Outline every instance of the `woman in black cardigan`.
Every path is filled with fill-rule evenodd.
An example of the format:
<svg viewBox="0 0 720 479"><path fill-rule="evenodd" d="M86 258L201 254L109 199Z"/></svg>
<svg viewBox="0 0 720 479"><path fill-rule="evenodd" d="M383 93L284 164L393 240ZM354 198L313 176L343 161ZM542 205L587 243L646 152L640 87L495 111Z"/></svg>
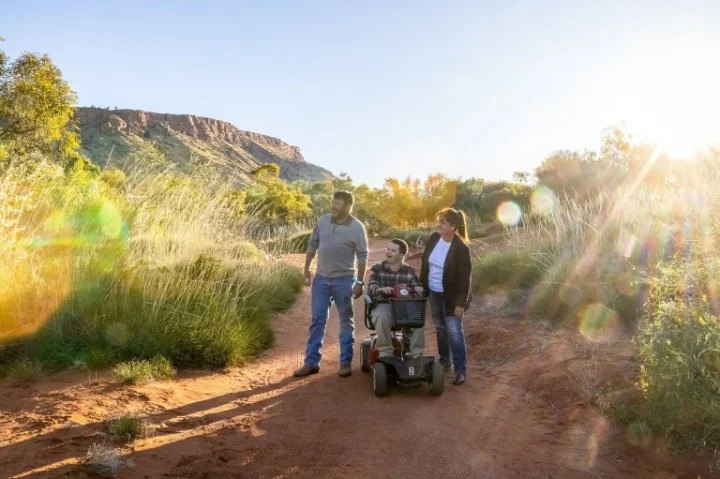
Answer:
<svg viewBox="0 0 720 479"><path fill-rule="evenodd" d="M464 313L468 308L471 298L470 284L471 276L471 261L470 250L467 244L467 220L464 212L449 207L437 213L437 232L432 234L424 251L420 279L424 289L429 292L429 298L433 319L436 328L440 361L445 368L449 368L452 359L455 371L454 384L459 385L466 381L466 348L462 321Z"/></svg>

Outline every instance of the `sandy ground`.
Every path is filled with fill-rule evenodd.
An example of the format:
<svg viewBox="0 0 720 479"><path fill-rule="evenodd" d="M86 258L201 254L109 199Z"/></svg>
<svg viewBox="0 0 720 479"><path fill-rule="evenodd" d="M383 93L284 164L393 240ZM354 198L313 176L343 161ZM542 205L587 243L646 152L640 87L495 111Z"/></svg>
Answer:
<svg viewBox="0 0 720 479"><path fill-rule="evenodd" d="M710 457L675 457L662 453L655 442L643 443L607 422L588 399L595 389L630 370L632 352L626 339L603 345L591 344L574 331L553 331L536 324L500 317L494 304L502 298L486 298L473 306L465 320L470 358L468 383L455 387L448 376L443 396L431 397L425 387L410 389L392 388L389 397L377 398L372 394L371 376L359 372L357 353L351 378L338 378L338 322L335 310L330 317L320 374L296 380L291 372L302 363L310 312L310 294L306 288L292 309L272 320L277 344L246 367L215 373L183 373L178 380L130 387L121 386L107 374L74 372L55 375L31 386L17 386L6 380L0 383L0 478L87 477L77 464L92 444L105 441L102 425L109 414L130 410L144 413L159 427L153 437L117 445L135 465L120 471L119 478L415 478L681 478L714 477L709 471ZM356 343L369 334L362 322L362 302L356 302ZM385 242L372 242L371 261L381 258ZM428 347L435 352L434 332L430 326L426 330Z"/></svg>

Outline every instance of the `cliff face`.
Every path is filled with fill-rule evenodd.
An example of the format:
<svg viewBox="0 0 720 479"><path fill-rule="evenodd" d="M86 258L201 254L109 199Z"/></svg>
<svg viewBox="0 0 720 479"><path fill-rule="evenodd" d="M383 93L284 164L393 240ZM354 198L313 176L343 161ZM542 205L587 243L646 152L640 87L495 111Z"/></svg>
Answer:
<svg viewBox="0 0 720 479"><path fill-rule="evenodd" d="M333 176L329 171L305 161L298 147L290 145L277 138L239 129L227 122L191 115L160 114L136 110L109 110L98 108L77 108L76 117L79 124L84 153L100 165L122 165L144 142L151 141L164 153L169 161L182 165L187 164L192 156L213 163L223 174L243 182L249 180L249 174L256 168L267 163L276 163L281 167L281 178L291 181L301 179L319 181Z"/></svg>

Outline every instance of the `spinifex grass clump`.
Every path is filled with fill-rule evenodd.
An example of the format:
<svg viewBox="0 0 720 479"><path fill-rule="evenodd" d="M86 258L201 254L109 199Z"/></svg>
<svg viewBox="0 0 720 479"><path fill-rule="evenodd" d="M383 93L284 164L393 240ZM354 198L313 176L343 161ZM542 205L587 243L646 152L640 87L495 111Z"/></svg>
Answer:
<svg viewBox="0 0 720 479"><path fill-rule="evenodd" d="M150 436L154 433L156 426L149 421L145 416L134 413L124 413L108 419L105 424L105 428L108 434L113 438L124 441L128 440L133 440L139 438L146 438Z"/></svg>
<svg viewBox="0 0 720 479"><path fill-rule="evenodd" d="M89 473L103 477L114 477L122 469L126 467L133 467L134 465L131 461L123 458L121 451L107 444L95 443L90 446L85 456L81 461L82 468Z"/></svg>
<svg viewBox="0 0 720 479"><path fill-rule="evenodd" d="M29 359L22 359L8 365L8 375L17 382L28 383L36 381L41 377L43 371L42 364L37 361Z"/></svg>
<svg viewBox="0 0 720 479"><path fill-rule="evenodd" d="M177 366L222 366L240 362L270 344L272 337L267 321L270 314L290 305L302 284L300 272L282 262L268 259L257 247L264 226L251 215L238 213L227 200L233 186L204 172L182 177L157 165L131 171L121 182L112 175L99 176L81 166L68 174L51 165L42 163L28 170L9 170L0 177L0 222L7 227L0 228L0 344L24 343L24 355L50 367L67 367L80 363L93 367L105 367L119 361L164 356Z"/></svg>
<svg viewBox="0 0 720 479"><path fill-rule="evenodd" d="M134 384L156 380L169 379L176 375L176 371L172 364L168 359L161 356L156 356L149 360L136 360L120 363L113 368L113 372L124 384Z"/></svg>

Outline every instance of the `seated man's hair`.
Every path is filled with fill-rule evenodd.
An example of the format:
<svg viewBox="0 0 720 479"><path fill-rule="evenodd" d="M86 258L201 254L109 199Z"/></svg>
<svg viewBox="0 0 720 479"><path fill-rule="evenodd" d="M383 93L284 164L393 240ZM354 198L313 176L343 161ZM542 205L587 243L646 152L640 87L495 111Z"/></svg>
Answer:
<svg viewBox="0 0 720 479"><path fill-rule="evenodd" d="M350 191L340 190L333 193L333 199L339 199L343 201L347 206L352 206L354 202L354 196Z"/></svg>
<svg viewBox="0 0 720 479"><path fill-rule="evenodd" d="M403 240L398 238L395 238L390 240L390 242L395 244L399 246L400 253L404 255L405 254L406 254L409 248L407 243Z"/></svg>

